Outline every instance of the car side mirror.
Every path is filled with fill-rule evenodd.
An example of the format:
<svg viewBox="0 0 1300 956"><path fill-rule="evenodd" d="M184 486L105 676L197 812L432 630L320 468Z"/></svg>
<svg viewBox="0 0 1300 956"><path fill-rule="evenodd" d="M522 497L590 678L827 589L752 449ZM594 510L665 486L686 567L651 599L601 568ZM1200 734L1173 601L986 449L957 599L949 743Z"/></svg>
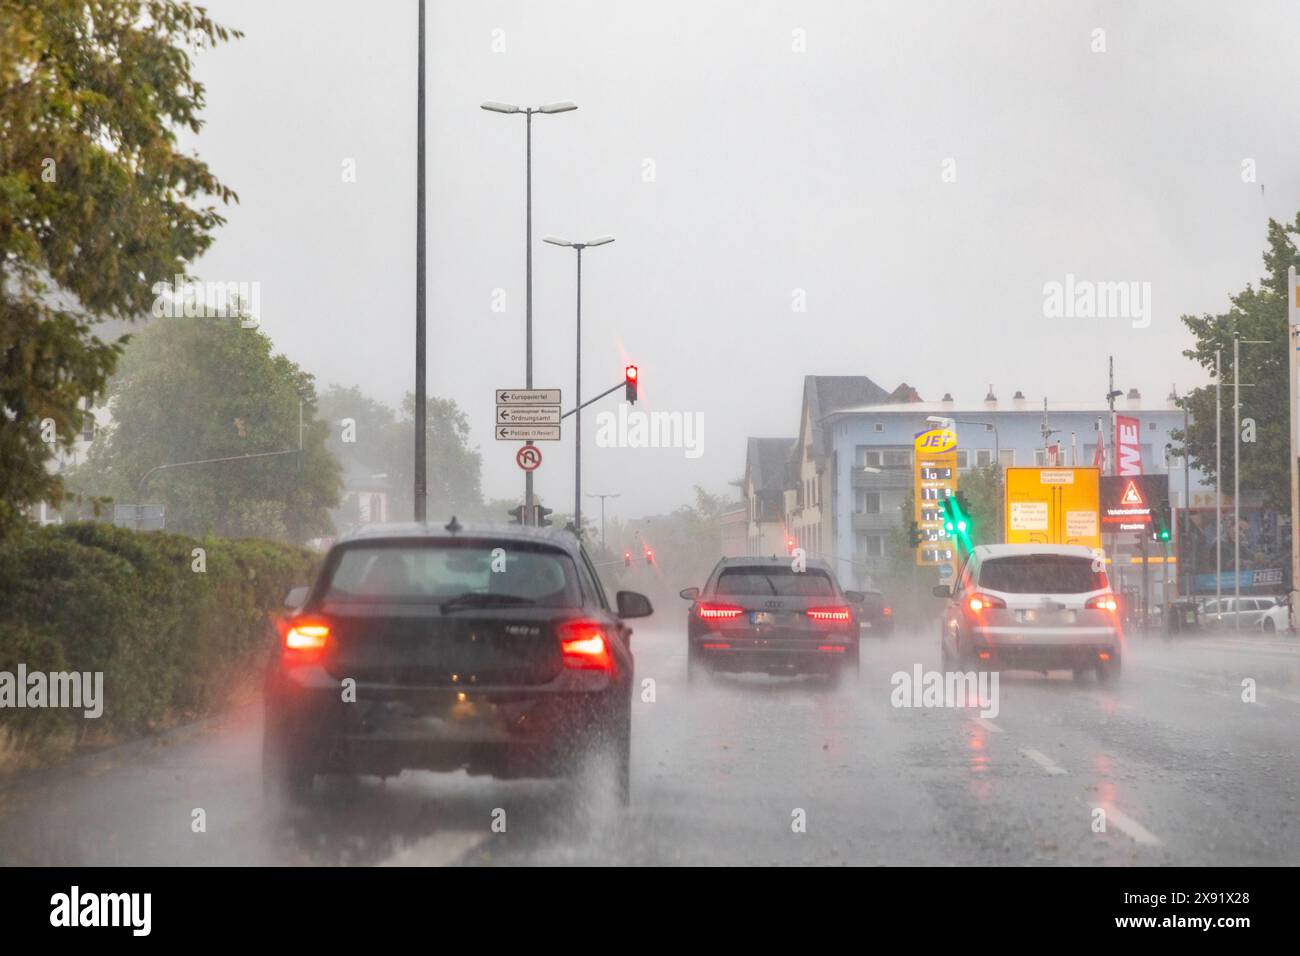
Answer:
<svg viewBox="0 0 1300 956"><path fill-rule="evenodd" d="M853 604L861 604L865 603L866 597L863 592L851 590L848 590L843 593L846 600Z"/></svg>
<svg viewBox="0 0 1300 956"><path fill-rule="evenodd" d="M944 598L950 598L952 595L952 590L950 585L944 584L937 585L932 588L932 594L937 597Z"/></svg>
<svg viewBox="0 0 1300 956"><path fill-rule="evenodd" d="M288 591L283 602L285 608L300 608L305 602L309 592L309 586L297 586Z"/></svg>
<svg viewBox="0 0 1300 956"><path fill-rule="evenodd" d="M696 587L683 588L679 593L680 597L686 600L695 601L699 596L700 592L700 588Z"/></svg>
<svg viewBox="0 0 1300 956"><path fill-rule="evenodd" d="M619 591L616 595L617 612L620 618L636 618L647 617L653 614L653 608L648 598L644 595L637 592L627 591Z"/></svg>

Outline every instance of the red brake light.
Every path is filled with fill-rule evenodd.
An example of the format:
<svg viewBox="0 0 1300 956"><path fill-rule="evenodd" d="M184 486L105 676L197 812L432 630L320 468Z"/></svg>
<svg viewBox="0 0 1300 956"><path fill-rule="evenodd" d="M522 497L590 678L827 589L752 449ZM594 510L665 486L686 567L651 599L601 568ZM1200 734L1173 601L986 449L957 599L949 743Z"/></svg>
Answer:
<svg viewBox="0 0 1300 956"><path fill-rule="evenodd" d="M281 622L282 646L286 652L322 652L328 644L331 631L328 621L320 618L291 618Z"/></svg>
<svg viewBox="0 0 1300 956"><path fill-rule="evenodd" d="M595 621L579 620L566 622L558 625L563 660L566 667L578 669L588 669L609 670L614 666L605 632L602 625Z"/></svg>
<svg viewBox="0 0 1300 956"><path fill-rule="evenodd" d="M888 606L885 606L882 612L884 616L892 616L892 608Z"/></svg>
<svg viewBox="0 0 1300 956"><path fill-rule="evenodd" d="M1005 608L1007 603L1002 599L988 594L977 592L970 597L966 603L971 612L977 613L990 608Z"/></svg>
<svg viewBox="0 0 1300 956"><path fill-rule="evenodd" d="M846 607L819 607L806 610L806 615L814 621L836 623L848 623L851 618L850 608Z"/></svg>
<svg viewBox="0 0 1300 956"><path fill-rule="evenodd" d="M701 620L728 620L740 617L743 613L743 609L737 606L714 604L701 604L698 609L698 615Z"/></svg>
<svg viewBox="0 0 1300 956"><path fill-rule="evenodd" d="M1104 610L1113 612L1117 610L1117 602L1113 594L1108 593L1095 596L1087 601L1085 605L1086 608Z"/></svg>

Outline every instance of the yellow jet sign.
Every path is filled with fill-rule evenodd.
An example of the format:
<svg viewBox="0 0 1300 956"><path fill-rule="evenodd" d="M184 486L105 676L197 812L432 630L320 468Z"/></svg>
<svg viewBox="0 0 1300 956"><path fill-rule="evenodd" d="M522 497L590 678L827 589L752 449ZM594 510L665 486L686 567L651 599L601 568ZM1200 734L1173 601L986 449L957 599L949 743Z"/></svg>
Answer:
<svg viewBox="0 0 1300 956"><path fill-rule="evenodd" d="M1101 549L1099 513L1100 470L1096 468L1009 467L1005 470L1006 488L1005 536L1008 543L1057 544L1080 544L1096 549Z"/></svg>
<svg viewBox="0 0 1300 956"><path fill-rule="evenodd" d="M957 435L949 429L933 428L917 434L914 440L915 481L914 494L915 507L914 518L921 536L921 541L916 550L916 564L923 566L953 565L958 557L954 540L949 537L943 527L942 501L955 494L957 487Z"/></svg>

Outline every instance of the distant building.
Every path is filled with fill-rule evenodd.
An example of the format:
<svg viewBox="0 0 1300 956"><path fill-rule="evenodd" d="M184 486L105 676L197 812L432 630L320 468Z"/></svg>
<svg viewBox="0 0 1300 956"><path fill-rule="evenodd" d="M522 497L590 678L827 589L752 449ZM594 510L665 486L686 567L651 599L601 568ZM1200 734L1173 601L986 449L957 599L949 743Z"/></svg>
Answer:
<svg viewBox="0 0 1300 956"><path fill-rule="evenodd" d="M761 438L749 437L747 444L745 471L743 482L743 499L747 507L746 553L751 555L784 554L786 534L784 509L786 482L786 466L796 439L786 438Z"/></svg>

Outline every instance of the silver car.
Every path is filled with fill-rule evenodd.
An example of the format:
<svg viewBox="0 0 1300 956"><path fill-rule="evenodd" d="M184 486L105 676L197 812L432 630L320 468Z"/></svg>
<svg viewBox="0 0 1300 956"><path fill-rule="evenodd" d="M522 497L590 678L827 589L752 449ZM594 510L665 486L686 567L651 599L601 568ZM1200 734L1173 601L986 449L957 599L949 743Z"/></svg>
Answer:
<svg viewBox="0 0 1300 956"><path fill-rule="evenodd" d="M1276 599L1269 597L1245 597L1238 599L1234 597L1207 600L1202 609L1202 619L1206 627L1228 630L1238 629L1242 630L1258 629L1264 616L1278 604Z"/></svg>
<svg viewBox="0 0 1300 956"><path fill-rule="evenodd" d="M1121 669L1123 637L1116 599L1110 588L1105 571L1091 549L1076 545L999 544L978 546L968 555L951 584L934 587L934 594L949 599L941 624L941 650L945 669L993 668L1037 670L1070 669L1077 678L1092 669L1103 682L1117 677Z"/></svg>

